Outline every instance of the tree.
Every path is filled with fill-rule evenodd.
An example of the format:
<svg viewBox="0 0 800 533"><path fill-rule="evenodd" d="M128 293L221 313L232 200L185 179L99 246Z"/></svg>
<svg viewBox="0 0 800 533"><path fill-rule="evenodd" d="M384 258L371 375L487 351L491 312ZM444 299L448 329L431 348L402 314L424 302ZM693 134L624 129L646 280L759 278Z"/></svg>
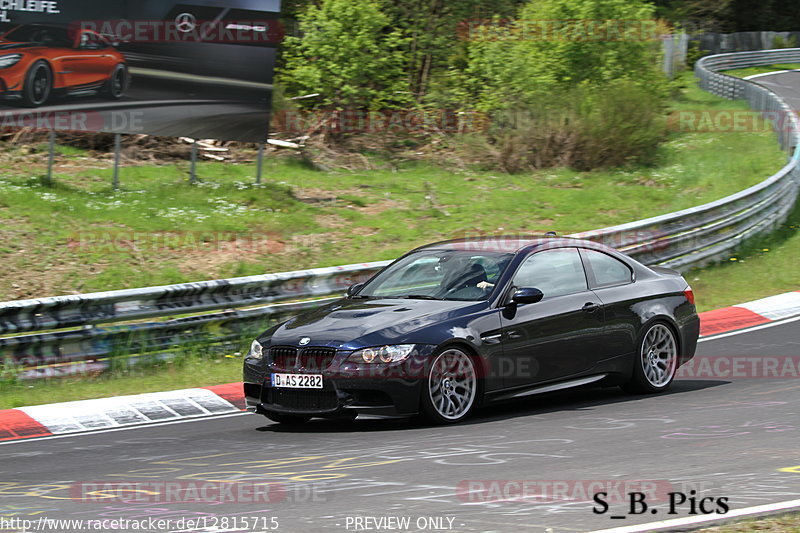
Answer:
<svg viewBox="0 0 800 533"><path fill-rule="evenodd" d="M658 70L660 44L653 6L644 0L536 0L523 7L518 20L508 25L498 21L485 27L483 36L478 36L470 45L467 71L469 87L484 108L490 109L532 100L552 91L561 90L578 85L601 85L620 80L630 80L643 86L659 87L665 84Z"/></svg>
<svg viewBox="0 0 800 533"><path fill-rule="evenodd" d="M489 19L494 16L507 17L515 17L518 9L527 0L397 0L387 6L386 12L392 16L395 25L407 38L405 47L406 67L410 88L418 102L423 102L426 96L438 82L437 78L447 73L449 67L455 67L463 53L465 29L482 19Z"/></svg>
<svg viewBox="0 0 800 533"><path fill-rule="evenodd" d="M383 12L380 2L374 0L322 0L319 5L308 5L297 13L301 37L286 37L283 50L284 67L277 74L289 97L319 92L320 98L310 101L311 105L332 109L385 109L404 105L411 101L401 48L405 42L398 31L391 28L391 18Z"/></svg>

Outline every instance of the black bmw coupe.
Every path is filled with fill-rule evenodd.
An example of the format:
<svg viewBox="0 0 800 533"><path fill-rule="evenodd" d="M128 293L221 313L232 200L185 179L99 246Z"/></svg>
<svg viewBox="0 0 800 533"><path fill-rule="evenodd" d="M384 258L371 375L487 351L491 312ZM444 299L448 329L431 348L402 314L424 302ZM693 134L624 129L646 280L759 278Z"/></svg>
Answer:
<svg viewBox="0 0 800 533"><path fill-rule="evenodd" d="M492 237L435 243L412 250L362 284L351 286L346 296L269 329L254 341L244 363L244 388L248 409L283 424L302 423L313 417L354 416L359 413L390 415L419 415L435 424L462 421L478 405L593 383L619 386L634 393L659 393L670 387L678 367L694 356L700 327L691 288L679 273L665 268L648 267L613 249L588 241L563 238Z"/></svg>

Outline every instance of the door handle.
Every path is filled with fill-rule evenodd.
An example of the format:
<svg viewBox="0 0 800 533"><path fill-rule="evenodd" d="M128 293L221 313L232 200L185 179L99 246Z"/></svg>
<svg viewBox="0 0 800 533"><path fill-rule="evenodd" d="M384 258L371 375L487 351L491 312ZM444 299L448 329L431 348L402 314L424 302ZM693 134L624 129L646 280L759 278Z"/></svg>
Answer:
<svg viewBox="0 0 800 533"><path fill-rule="evenodd" d="M582 308L583 311L588 314L591 314L595 312L600 309L600 305L592 302L587 302Z"/></svg>

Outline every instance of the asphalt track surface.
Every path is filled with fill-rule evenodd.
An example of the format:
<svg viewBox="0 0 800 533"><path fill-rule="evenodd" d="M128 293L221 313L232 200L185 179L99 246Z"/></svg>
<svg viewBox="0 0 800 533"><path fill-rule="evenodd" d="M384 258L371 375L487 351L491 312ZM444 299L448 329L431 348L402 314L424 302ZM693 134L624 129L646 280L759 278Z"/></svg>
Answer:
<svg viewBox="0 0 800 533"><path fill-rule="evenodd" d="M749 81L766 87L779 94L796 113L800 108L800 71L789 71L772 74L759 76Z"/></svg>
<svg viewBox="0 0 800 533"><path fill-rule="evenodd" d="M317 420L299 428L287 428L249 414L38 440L15 441L0 445L0 518L31 519L38 530L80 531L76 525L51 524L42 528L40 520L165 520L169 527L134 529L138 531L280 531L287 532L360 531L560 532L595 530L690 516L689 503L678 506L676 515L669 516L666 492L695 493L695 497L727 498L731 510L800 498L800 378L735 379L713 378L677 380L667 395L631 397L614 388L588 388L532 397L526 401L484 408L460 426L424 427L405 420L360 419L350 422ZM800 356L800 320L796 319L701 340L696 357L780 358ZM101 482L142 489L164 487L163 483L181 483L172 495L135 493L127 502L104 498L108 493L87 493ZM627 500L615 498L614 482L623 482L622 491L650 488L650 509L641 515L630 515ZM189 491L205 483L231 483L248 489L225 494L225 503L206 503ZM591 491L599 485L611 489L606 514L595 514ZM509 481L525 481L546 497L526 498ZM397 522L356 522L365 519L408 518L411 527L391 529ZM774 89L792 81L780 75L758 80ZM270 501L264 502L264 484L271 484ZM104 531L134 531L111 524ZM561 482L561 492L554 493L552 482Z"/></svg>
<svg viewBox="0 0 800 533"><path fill-rule="evenodd" d="M14 442L0 446L0 516L60 519L143 519L149 517L174 520L175 527L150 531L177 531L180 518L206 518L206 525L228 525L229 531L267 531L265 527L231 528L233 518L276 517L281 532L356 531L354 517L411 517L410 531L437 531L415 525L419 517L453 518L450 531L588 531L669 518L666 492L696 490L698 497L728 498L731 509L800 498L800 379L693 379L676 381L668 395L631 397L614 388L573 390L483 409L462 425L426 428L405 420L360 419L353 422L317 420L299 428L287 428L250 414L75 436ZM238 481L244 488L254 483L273 483L272 502L253 502L253 491L225 497L242 501L209 505L186 497L136 496L130 501L81 501L96 483L145 483L134 488L157 487L148 483L179 482L184 490L206 481ZM800 319L756 330L702 341L697 356L800 356ZM478 492L476 497L463 489L470 480L492 490L489 481L524 480L533 484L572 479L566 500L547 488L540 491L553 498L525 500L520 492ZM611 520L610 515L627 515L628 503L615 498L611 481L628 481L635 491L643 479L653 485L651 505L660 512ZM591 494L581 499L579 492L592 480L612 488L608 513L594 515ZM690 515L686 505L674 517ZM49 530L78 531L65 527Z"/></svg>

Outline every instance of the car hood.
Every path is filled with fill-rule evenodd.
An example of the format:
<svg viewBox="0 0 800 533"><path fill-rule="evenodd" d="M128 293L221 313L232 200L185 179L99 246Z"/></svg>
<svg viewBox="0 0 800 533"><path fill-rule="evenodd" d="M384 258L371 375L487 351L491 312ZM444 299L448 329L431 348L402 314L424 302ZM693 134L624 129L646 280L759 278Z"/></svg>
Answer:
<svg viewBox="0 0 800 533"><path fill-rule="evenodd" d="M381 299L359 300L342 299L298 316L277 328L271 336L271 344L297 346L302 338L311 339L305 343L309 346L326 346L341 349L357 349L362 347L396 343L427 343L436 344L441 341L430 334L415 338L412 333L426 327L460 317L487 306L487 302L442 301L403 299Z"/></svg>
<svg viewBox="0 0 800 533"><path fill-rule="evenodd" d="M37 43L33 43L17 42L0 40L0 52L20 49L39 48L45 47L42 45Z"/></svg>

